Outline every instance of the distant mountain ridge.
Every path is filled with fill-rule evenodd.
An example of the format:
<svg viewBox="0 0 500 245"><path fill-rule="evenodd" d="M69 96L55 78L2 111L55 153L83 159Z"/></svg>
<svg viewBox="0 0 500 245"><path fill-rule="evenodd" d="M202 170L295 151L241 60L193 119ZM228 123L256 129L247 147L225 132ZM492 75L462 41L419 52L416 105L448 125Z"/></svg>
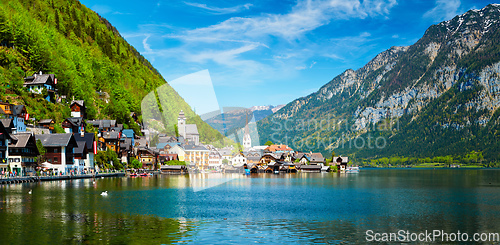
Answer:
<svg viewBox="0 0 500 245"><path fill-rule="evenodd" d="M404 156L426 156L461 155L471 151L482 151L487 159L494 161L500 160L500 137L498 133L500 122L500 22L500 4L491 4L480 10L471 10L450 20L429 27L421 39L409 47L393 47L381 53L357 71L347 70L330 81L313 94L294 100L276 113L258 122L261 143L278 139L284 142L287 138L294 137L298 149L347 154L355 154L359 157ZM327 120L343 127L334 126L310 129L301 127L282 127L287 123L297 123L313 119L318 121ZM366 141L370 137L382 137L385 141L384 147L352 147L354 141L360 138ZM384 124L391 125L383 130L374 126L380 126Z"/></svg>
<svg viewBox="0 0 500 245"><path fill-rule="evenodd" d="M220 132L225 135L234 134L237 130L242 128L246 126L247 121L251 122L252 120L256 122L272 114L282 108L285 105L279 105L275 106L271 105L265 106L253 106L249 108L242 108L238 107L230 108L224 108L224 113L217 115L206 120L207 123Z"/></svg>

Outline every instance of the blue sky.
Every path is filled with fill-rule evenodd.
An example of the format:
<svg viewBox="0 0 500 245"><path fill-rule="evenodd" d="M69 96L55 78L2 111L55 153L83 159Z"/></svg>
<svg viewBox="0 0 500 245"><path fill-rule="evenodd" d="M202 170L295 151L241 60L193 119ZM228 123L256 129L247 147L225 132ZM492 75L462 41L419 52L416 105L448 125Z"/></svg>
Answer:
<svg viewBox="0 0 500 245"><path fill-rule="evenodd" d="M188 0L131 1L119 0L82 0L81 2L107 19L119 30L123 37L153 64L168 82L195 72L208 70L220 106L243 106L285 104L313 92L347 69L358 69L379 53L393 46L408 46L417 41L429 26L451 18L470 9L481 9L492 1L455 0L417 1L383 0L357 1L337 0L301 1L239 1L217 0L210 1Z"/></svg>

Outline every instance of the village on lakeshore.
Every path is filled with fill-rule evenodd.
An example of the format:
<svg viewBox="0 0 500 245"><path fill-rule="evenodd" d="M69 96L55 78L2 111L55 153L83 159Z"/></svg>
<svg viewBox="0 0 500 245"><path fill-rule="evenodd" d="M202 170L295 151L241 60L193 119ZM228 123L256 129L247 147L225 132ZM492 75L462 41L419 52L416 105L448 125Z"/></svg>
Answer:
<svg viewBox="0 0 500 245"><path fill-rule="evenodd" d="M187 119L183 111L179 111L177 123L178 135L156 134L156 139L152 142L152 134L138 119L137 114L133 112L129 115L141 129L141 133L125 127L114 119L87 120L85 101L72 99L69 105L72 116L59 123L66 133L54 133L54 127L56 123L54 119L44 118L35 120L36 116L28 112L25 105L15 105L0 100L0 171L3 177L53 175L57 176L66 175L93 174L110 169L118 170L129 169L133 175L138 171L154 171L166 173L213 172L236 173L245 171L249 173L314 172L337 171L341 172L358 171L358 168L348 167L348 157L335 156L330 164L321 153L305 152L298 152L286 145L269 144L262 146L253 144L246 125L242 145L217 148L212 145L200 143L200 135L196 124L186 124ZM39 96L52 103L61 103L65 97L57 94L57 79L54 74L44 74L40 72L25 78L24 86L30 93Z"/></svg>

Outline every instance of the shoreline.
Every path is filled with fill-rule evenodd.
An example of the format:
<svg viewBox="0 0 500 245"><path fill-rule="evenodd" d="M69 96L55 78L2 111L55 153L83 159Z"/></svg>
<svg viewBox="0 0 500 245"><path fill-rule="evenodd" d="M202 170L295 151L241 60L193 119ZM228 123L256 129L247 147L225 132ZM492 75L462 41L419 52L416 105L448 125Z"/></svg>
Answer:
<svg viewBox="0 0 500 245"><path fill-rule="evenodd" d="M122 172L118 172L120 173L102 173L94 175L95 174L78 175L48 176L32 176L5 178L0 179L0 185L7 184L14 184L34 182L63 180L78 179L96 178L107 177L122 177L126 176L126 173Z"/></svg>

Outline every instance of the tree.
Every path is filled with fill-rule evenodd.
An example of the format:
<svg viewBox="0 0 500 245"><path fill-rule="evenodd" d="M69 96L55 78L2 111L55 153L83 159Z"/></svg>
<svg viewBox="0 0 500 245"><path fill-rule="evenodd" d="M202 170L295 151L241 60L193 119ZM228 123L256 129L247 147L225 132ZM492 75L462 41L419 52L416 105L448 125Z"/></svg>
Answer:
<svg viewBox="0 0 500 245"><path fill-rule="evenodd" d="M229 164L229 160L228 159L224 159L223 158L222 163L226 165Z"/></svg>
<svg viewBox="0 0 500 245"><path fill-rule="evenodd" d="M129 168L137 169L141 169L142 167L142 165L138 159L134 158L132 158L131 162L130 160Z"/></svg>
<svg viewBox="0 0 500 245"><path fill-rule="evenodd" d="M37 159L39 164L40 163L44 160L45 160L45 157L46 149L43 145L40 139L39 139L37 140L36 141L36 145L39 152L39 158Z"/></svg>
<svg viewBox="0 0 500 245"><path fill-rule="evenodd" d="M270 146L274 144L270 141L268 141L264 144L267 146Z"/></svg>
<svg viewBox="0 0 500 245"><path fill-rule="evenodd" d="M117 153L110 149L106 150L108 151L99 151L95 157L95 160L98 165L101 169L123 169L123 166L118 158L118 157Z"/></svg>

